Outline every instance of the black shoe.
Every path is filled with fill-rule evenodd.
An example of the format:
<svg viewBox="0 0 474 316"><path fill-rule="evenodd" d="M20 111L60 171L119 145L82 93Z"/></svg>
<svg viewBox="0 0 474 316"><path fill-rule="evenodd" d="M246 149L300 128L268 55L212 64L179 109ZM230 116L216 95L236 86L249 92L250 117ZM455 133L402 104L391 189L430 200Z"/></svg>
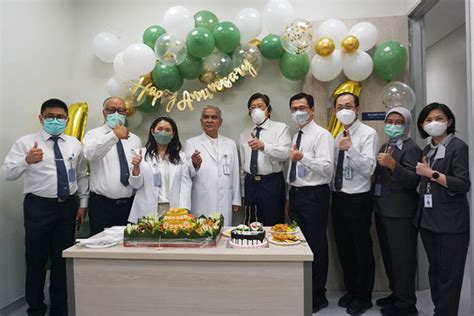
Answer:
<svg viewBox="0 0 474 316"><path fill-rule="evenodd" d="M415 306L405 308L401 308L394 305L390 305L385 307L381 309L381 312L383 316L417 316L418 312Z"/></svg>
<svg viewBox="0 0 474 316"><path fill-rule="evenodd" d="M353 300L354 299L352 294L348 292L340 298L338 302L338 306L345 308L346 308L350 305Z"/></svg>
<svg viewBox="0 0 474 316"><path fill-rule="evenodd" d="M353 315L353 314L357 315L365 313L365 311L373 306L371 301L366 301L358 299L354 299L347 308L346 312L349 314Z"/></svg>
<svg viewBox="0 0 474 316"><path fill-rule="evenodd" d="M327 299L326 298L322 300L321 300L313 306L312 311L312 313L316 313L323 309L324 308L328 307L329 304Z"/></svg>
<svg viewBox="0 0 474 316"><path fill-rule="evenodd" d="M384 307L390 305L394 303L396 299L394 294L392 292L392 294L386 297L376 300L376 305L382 307Z"/></svg>

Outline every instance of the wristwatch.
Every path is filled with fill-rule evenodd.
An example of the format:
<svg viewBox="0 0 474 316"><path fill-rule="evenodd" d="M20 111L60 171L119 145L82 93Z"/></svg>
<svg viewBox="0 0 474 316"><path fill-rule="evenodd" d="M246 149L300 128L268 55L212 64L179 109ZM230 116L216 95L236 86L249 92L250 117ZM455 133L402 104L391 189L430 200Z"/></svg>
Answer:
<svg viewBox="0 0 474 316"><path fill-rule="evenodd" d="M437 180L439 178L440 174L436 171L435 170L432 174L432 177L431 178L435 180Z"/></svg>

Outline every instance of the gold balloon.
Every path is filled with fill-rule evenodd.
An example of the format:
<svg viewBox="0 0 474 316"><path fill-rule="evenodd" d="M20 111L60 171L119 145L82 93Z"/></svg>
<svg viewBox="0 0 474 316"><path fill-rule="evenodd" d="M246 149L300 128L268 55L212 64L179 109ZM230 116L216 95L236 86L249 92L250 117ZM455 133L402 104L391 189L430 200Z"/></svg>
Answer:
<svg viewBox="0 0 474 316"><path fill-rule="evenodd" d="M133 98L132 97L128 97L124 99L125 104L127 111L127 117L133 116L137 111L137 107Z"/></svg>
<svg viewBox="0 0 474 316"><path fill-rule="evenodd" d="M341 43L341 47L344 53L349 54L355 53L359 47L359 41L356 37L352 35L348 35L343 39Z"/></svg>
<svg viewBox="0 0 474 316"><path fill-rule="evenodd" d="M85 131L88 113L88 107L87 103L76 103L69 106L68 111L68 122L64 133L71 136L75 137L82 142Z"/></svg>
<svg viewBox="0 0 474 316"><path fill-rule="evenodd" d="M325 37L319 39L316 44L315 46L315 50L317 54L324 57L329 56L333 53L335 49L335 45L333 40L329 38Z"/></svg>
<svg viewBox="0 0 474 316"><path fill-rule="evenodd" d="M261 43L261 40L257 38L255 39L251 39L253 40L249 41L249 44L251 44L257 47L258 49Z"/></svg>
<svg viewBox="0 0 474 316"><path fill-rule="evenodd" d="M359 97L362 89L362 85L359 82L350 80L342 83L338 85L332 94L334 98L341 94L341 93L348 92L353 94Z"/></svg>
<svg viewBox="0 0 474 316"><path fill-rule="evenodd" d="M199 76L199 80L201 83L208 84L213 82L217 79L217 75L213 72L207 71L209 72L204 73Z"/></svg>

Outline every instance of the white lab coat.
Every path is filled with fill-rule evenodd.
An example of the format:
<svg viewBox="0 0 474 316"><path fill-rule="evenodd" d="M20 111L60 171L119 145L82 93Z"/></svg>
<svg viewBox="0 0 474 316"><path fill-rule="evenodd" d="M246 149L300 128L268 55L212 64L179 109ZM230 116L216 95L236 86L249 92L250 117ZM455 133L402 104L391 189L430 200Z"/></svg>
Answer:
<svg viewBox="0 0 474 316"><path fill-rule="evenodd" d="M131 222L136 223L139 218L157 212L158 206L158 188L154 184L154 176L153 159L143 157L140 167L140 174L134 177L131 170L130 174L129 181L131 187L137 190L128 220ZM169 162L169 175L170 186L169 199L170 207L177 207L189 209L191 208L190 202L191 184L189 165L183 152L180 153L181 161L178 165ZM145 153L146 149L142 148L142 152ZM135 152L139 152L138 148Z"/></svg>
<svg viewBox="0 0 474 316"><path fill-rule="evenodd" d="M235 142L231 139L220 135L218 137L218 152L217 157L207 134L203 134L187 140L185 146L186 155L190 163L190 171L192 179L191 210L197 216L202 214L206 215L212 213L221 213L224 217L225 221L224 226L230 226L232 221L232 205L241 205L239 166L238 156ZM200 168L196 171L192 165L191 156L197 149L201 154L202 162ZM229 167L229 174L224 174L224 166L227 163Z"/></svg>

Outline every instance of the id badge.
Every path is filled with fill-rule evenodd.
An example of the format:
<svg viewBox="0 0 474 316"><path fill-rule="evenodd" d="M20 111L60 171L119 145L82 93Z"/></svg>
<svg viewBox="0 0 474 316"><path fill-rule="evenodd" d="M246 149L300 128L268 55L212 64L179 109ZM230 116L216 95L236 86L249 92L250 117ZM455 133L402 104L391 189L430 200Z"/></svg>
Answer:
<svg viewBox="0 0 474 316"><path fill-rule="evenodd" d="M353 176L353 171L351 167L350 166L346 166L344 169L344 176L345 180L352 180Z"/></svg>
<svg viewBox="0 0 474 316"><path fill-rule="evenodd" d="M158 172L153 174L154 184L155 187L161 187L162 185L161 173Z"/></svg>
<svg viewBox="0 0 474 316"><path fill-rule="evenodd" d="M230 165L228 163L224 163L223 166L223 171L224 175L230 175Z"/></svg>
<svg viewBox="0 0 474 316"><path fill-rule="evenodd" d="M68 176L69 182L75 182L76 180L76 171L75 169L71 167L72 168L68 169Z"/></svg>
<svg viewBox="0 0 474 316"><path fill-rule="evenodd" d="M304 178L306 173L305 168L305 166L301 164L298 164L297 167L297 177L300 178Z"/></svg>
<svg viewBox="0 0 474 316"><path fill-rule="evenodd" d="M381 196L382 187L381 183L376 183L374 189L374 196Z"/></svg>
<svg viewBox="0 0 474 316"><path fill-rule="evenodd" d="M424 197L424 207L427 208L432 208L433 206L432 195L430 194L425 194Z"/></svg>

